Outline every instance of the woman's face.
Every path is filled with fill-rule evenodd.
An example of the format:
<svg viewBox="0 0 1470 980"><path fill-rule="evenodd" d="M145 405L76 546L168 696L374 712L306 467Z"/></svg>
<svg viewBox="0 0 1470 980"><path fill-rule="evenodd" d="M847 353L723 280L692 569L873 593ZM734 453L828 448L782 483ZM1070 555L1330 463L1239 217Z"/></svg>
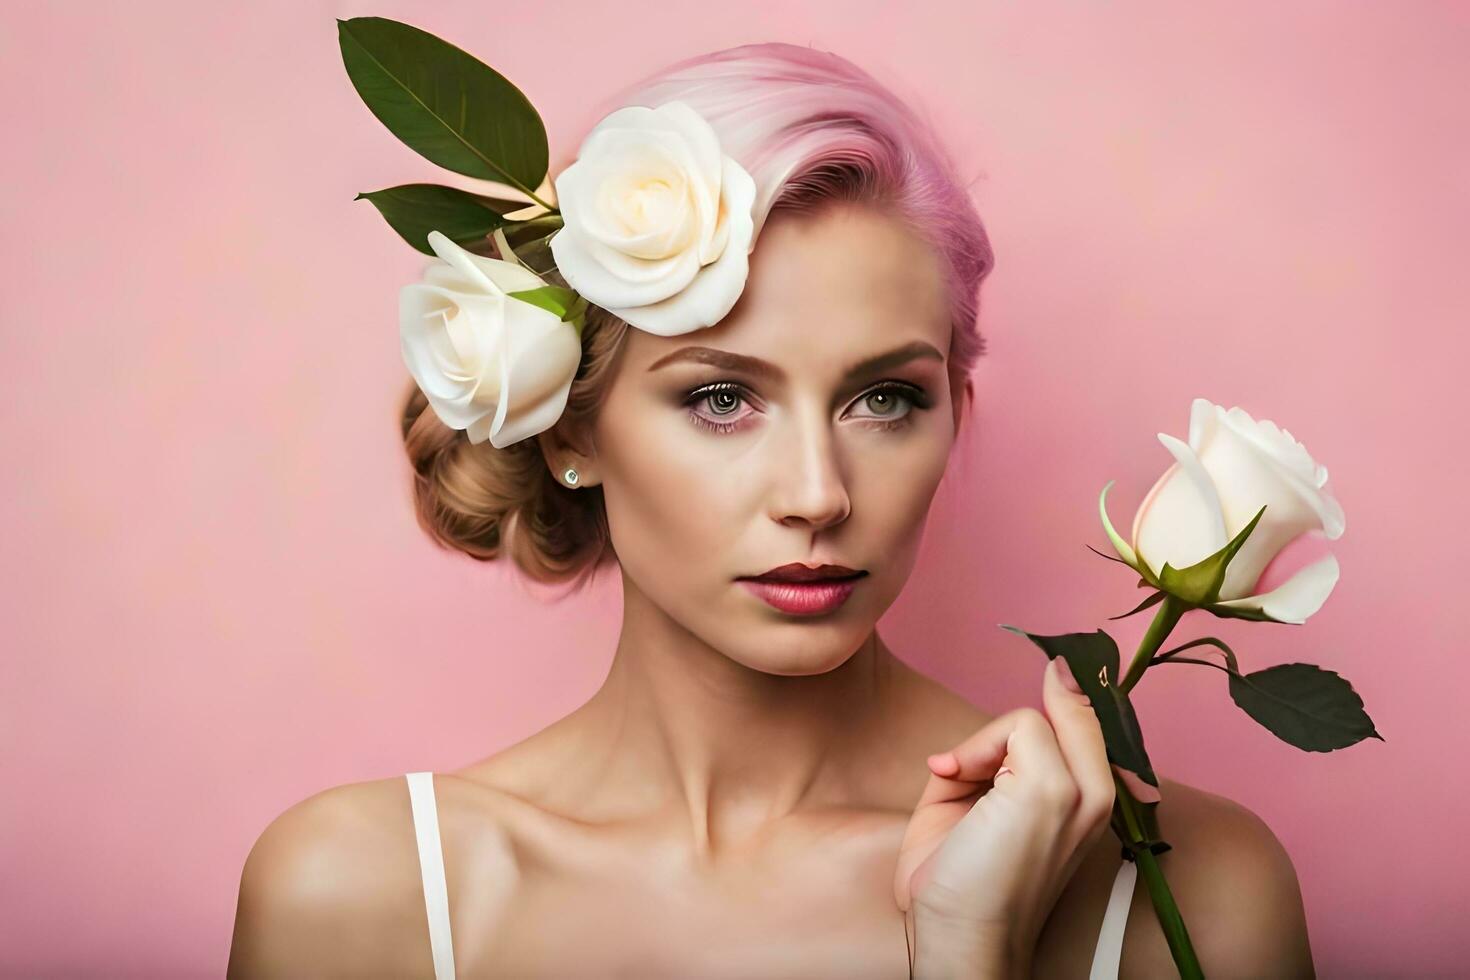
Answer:
<svg viewBox="0 0 1470 980"><path fill-rule="evenodd" d="M833 205L815 214L777 213L762 228L741 300L719 325L680 336L662 337L632 328L593 433L592 475L604 488L610 531L628 589L634 589L698 639L748 667L773 674L803 675L830 671L857 650L910 575L934 492L944 471L958 423L947 362L951 329L938 258L897 220L867 205ZM866 571L839 607L818 614L782 611L736 580L789 563L842 565Z"/></svg>

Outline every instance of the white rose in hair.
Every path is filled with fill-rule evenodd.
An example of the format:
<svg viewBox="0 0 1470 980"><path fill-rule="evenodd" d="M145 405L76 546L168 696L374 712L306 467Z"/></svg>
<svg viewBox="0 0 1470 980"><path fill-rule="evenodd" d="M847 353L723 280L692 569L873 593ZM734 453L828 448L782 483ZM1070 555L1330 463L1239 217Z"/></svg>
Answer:
<svg viewBox="0 0 1470 980"><path fill-rule="evenodd" d="M402 287L399 305L402 354L408 369L440 419L451 428L465 430L472 443L488 442L500 449L551 427L562 413L582 352L577 325L542 307L508 296L508 292L536 289L548 284L521 264L471 254L437 231L428 234L428 241L437 256L423 271L422 281Z"/></svg>
<svg viewBox="0 0 1470 980"><path fill-rule="evenodd" d="M607 114L584 139L577 159L556 177L554 185L564 225L549 242L558 269L571 288L590 302L650 333L669 337L715 324L731 310L745 286L754 236L755 182L748 172L722 151L712 126L687 103L675 100L656 107L626 106Z"/></svg>
<svg viewBox="0 0 1470 980"><path fill-rule="evenodd" d="M1331 554L1303 568L1279 587L1265 594L1252 595L1263 570L1291 540L1308 531L1320 531L1326 539L1337 539L1346 528L1342 506L1323 488L1329 474L1288 431L1265 419L1258 421L1238 406L1228 410L1201 397L1192 402L1188 443L1161 432L1157 436L1177 461L1154 485L1136 512L1132 532L1132 551L1157 575L1165 562L1181 570L1219 551L1266 505L1262 517L1228 565L1217 605L1256 610L1279 622L1302 623L1322 606L1338 581L1339 565Z"/></svg>

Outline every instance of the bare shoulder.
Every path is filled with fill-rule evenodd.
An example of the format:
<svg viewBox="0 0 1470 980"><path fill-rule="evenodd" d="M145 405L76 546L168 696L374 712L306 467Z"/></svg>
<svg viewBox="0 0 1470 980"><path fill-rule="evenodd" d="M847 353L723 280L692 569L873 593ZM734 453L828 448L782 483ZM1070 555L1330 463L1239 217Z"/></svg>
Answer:
<svg viewBox="0 0 1470 980"><path fill-rule="evenodd" d="M416 842L406 780L401 777L334 786L294 803L267 826L252 847L243 869L228 971L229 978L299 975L432 975Z"/></svg>
<svg viewBox="0 0 1470 980"><path fill-rule="evenodd" d="M1256 813L1234 800L1169 779L1162 779L1158 813L1161 835L1173 848L1160 856L1158 861L1178 906L1205 974L1212 977L1314 977L1301 889L1292 860L1276 835ZM1124 976L1170 976L1175 967L1146 888L1140 880L1134 894L1121 971Z"/></svg>

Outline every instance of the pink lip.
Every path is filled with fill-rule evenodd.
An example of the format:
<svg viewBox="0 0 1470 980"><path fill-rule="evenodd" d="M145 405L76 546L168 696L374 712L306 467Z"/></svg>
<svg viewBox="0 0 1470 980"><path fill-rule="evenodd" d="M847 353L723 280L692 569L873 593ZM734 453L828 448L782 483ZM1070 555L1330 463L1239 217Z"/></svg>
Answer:
<svg viewBox="0 0 1470 980"><path fill-rule="evenodd" d="M799 615L818 615L833 611L844 603L852 592L858 579L805 583L764 581L752 579L740 579L738 583L775 608L783 612Z"/></svg>

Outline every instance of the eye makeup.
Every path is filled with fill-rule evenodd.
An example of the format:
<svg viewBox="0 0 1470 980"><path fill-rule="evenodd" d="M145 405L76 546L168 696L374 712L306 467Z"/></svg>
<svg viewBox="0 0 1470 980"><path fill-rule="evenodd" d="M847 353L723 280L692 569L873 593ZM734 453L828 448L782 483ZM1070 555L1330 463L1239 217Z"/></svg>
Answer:
<svg viewBox="0 0 1470 980"><path fill-rule="evenodd" d="M730 381L721 381L699 386L686 393L682 403L691 421L703 428L721 434L732 433L747 427L747 421L760 413L754 410L729 421L721 421L720 416L733 416L734 406L727 410L716 409L713 417L695 411L702 403L712 408L717 404L728 405L732 402L753 401L753 393L742 383ZM896 396L911 407L897 418L887 418L881 415L857 416L858 420L877 430L890 431L904 428L913 423L914 411L931 408L932 400L924 388L913 383L896 379L889 379L877 383L858 396L853 404L859 404L879 396L890 398Z"/></svg>

